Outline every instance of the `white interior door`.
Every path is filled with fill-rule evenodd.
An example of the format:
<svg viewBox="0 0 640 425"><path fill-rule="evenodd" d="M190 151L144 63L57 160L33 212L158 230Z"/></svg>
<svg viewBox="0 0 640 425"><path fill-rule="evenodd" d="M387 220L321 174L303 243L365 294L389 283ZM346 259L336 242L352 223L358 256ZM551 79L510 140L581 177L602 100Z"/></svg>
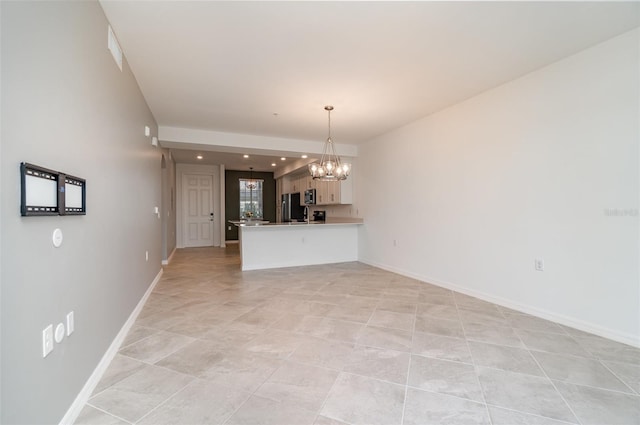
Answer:
<svg viewBox="0 0 640 425"><path fill-rule="evenodd" d="M186 247L194 247L213 246L214 242L213 228L214 222L213 188L213 176L209 175L183 174L183 233L183 245Z"/></svg>

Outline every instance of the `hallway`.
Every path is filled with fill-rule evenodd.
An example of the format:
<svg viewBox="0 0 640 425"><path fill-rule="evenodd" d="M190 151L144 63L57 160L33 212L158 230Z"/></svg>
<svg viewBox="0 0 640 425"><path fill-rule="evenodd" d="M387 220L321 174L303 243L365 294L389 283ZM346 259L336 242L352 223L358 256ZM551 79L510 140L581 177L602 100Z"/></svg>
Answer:
<svg viewBox="0 0 640 425"><path fill-rule="evenodd" d="M415 280L358 263L349 263L247 272L241 272L237 244L222 248L197 248L178 250L76 424L277 424L281 425L406 424L446 423L451 424L640 424L640 350Z"/></svg>

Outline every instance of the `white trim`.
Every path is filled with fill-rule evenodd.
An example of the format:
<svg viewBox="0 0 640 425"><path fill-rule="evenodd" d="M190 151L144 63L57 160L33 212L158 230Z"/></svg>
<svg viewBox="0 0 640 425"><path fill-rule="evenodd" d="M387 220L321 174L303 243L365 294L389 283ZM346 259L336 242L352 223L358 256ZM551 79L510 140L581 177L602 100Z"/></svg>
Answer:
<svg viewBox="0 0 640 425"><path fill-rule="evenodd" d="M232 133L216 131L166 126L159 125L158 130L161 146L165 148L199 150L238 153L245 153L260 154L270 156L288 156L292 153L298 153L322 154L324 147L324 141L295 139L238 133ZM343 140L341 144L336 144L336 149L341 155L354 157L358 155L358 145L353 143L347 143ZM265 149L266 145L270 148Z"/></svg>
<svg viewBox="0 0 640 425"><path fill-rule="evenodd" d="M117 353L126 336L153 290L156 285L159 281L163 272L162 267L151 284L116 336L80 392L75 399L60 422L60 425L73 424L77 419L89 398L113 359Z"/></svg>
<svg viewBox="0 0 640 425"><path fill-rule="evenodd" d="M171 262L172 258L174 255L176 251L177 247L174 247L173 250L169 256L166 260L162 260L162 265L167 265Z"/></svg>
<svg viewBox="0 0 640 425"><path fill-rule="evenodd" d="M435 285L471 296L505 307L564 325L579 330L606 338L612 340L640 348L640 337L632 334L608 328L560 314L546 310L518 303L508 299L491 295L483 292L471 290L467 288L448 282L443 281L407 271L394 267L360 258L358 261L378 268Z"/></svg>
<svg viewBox="0 0 640 425"><path fill-rule="evenodd" d="M222 216L220 209L220 200L221 194L217 185L218 183L220 165L176 164L176 248L186 248L184 241L183 229L184 225L183 209L185 200L183 198L183 179L185 174L194 174L212 176L213 180L212 193L212 197L214 209L214 216L212 246L219 247L223 235L218 234L220 231L219 223Z"/></svg>
<svg viewBox="0 0 640 425"><path fill-rule="evenodd" d="M226 245L226 212L225 214L226 206L226 173L224 164L219 164L219 171L220 174L219 179L219 184L220 186L219 191L220 195L218 205L219 203L219 208L218 215L220 219L219 221L220 231L220 247L225 249Z"/></svg>

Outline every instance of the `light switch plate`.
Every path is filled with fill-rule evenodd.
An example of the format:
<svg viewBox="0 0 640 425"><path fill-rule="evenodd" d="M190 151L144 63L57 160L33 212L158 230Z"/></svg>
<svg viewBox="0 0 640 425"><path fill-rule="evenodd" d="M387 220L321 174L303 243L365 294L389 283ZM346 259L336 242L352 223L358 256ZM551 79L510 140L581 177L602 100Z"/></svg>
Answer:
<svg viewBox="0 0 640 425"><path fill-rule="evenodd" d="M53 340L53 327L51 324L45 328L42 333L43 358L47 356L53 349L54 345Z"/></svg>
<svg viewBox="0 0 640 425"><path fill-rule="evenodd" d="M72 311L67 314L66 319L67 324L66 328L67 332L67 336L70 336L74 331L74 312Z"/></svg>

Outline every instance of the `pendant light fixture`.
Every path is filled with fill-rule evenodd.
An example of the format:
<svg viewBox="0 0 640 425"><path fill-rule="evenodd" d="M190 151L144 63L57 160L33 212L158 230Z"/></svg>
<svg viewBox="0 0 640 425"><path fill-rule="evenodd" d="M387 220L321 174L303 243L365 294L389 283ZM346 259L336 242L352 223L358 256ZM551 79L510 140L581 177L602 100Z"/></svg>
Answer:
<svg viewBox="0 0 640 425"><path fill-rule="evenodd" d="M250 178L247 180L245 180L245 186L249 191L250 198L249 201L249 206L246 210L246 206L243 215L246 219L251 220L255 214L253 200L253 190L257 188L257 181L253 179L253 167L250 167Z"/></svg>
<svg viewBox="0 0 640 425"><path fill-rule="evenodd" d="M335 152L334 144L331 138L331 125L330 116L333 106L328 105L323 108L328 112L328 137L325 143L320 163L315 162L308 165L308 167L310 174L314 180L329 181L334 181L345 180L351 171L351 164L342 162L340 158Z"/></svg>
<svg viewBox="0 0 640 425"><path fill-rule="evenodd" d="M246 187L251 191L257 188L257 184L256 180L254 180L252 175L253 171L253 167L250 167L250 176L249 180L246 181Z"/></svg>

